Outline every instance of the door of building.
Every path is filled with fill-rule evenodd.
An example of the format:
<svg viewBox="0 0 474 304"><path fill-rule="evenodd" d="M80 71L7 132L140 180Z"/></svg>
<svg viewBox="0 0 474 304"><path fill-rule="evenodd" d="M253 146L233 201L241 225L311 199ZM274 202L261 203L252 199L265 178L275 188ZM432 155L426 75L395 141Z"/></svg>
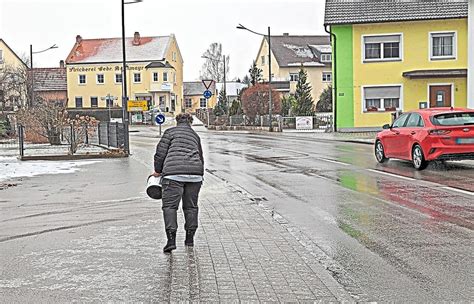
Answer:
<svg viewBox="0 0 474 304"><path fill-rule="evenodd" d="M430 108L439 107L451 107L452 86L450 85L432 85L434 86L430 86Z"/></svg>

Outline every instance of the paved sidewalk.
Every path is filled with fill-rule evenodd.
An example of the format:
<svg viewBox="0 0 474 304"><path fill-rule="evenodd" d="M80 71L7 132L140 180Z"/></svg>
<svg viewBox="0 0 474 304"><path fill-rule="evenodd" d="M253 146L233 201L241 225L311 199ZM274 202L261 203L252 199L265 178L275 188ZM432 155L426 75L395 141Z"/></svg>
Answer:
<svg viewBox="0 0 474 304"><path fill-rule="evenodd" d="M326 140L334 141L349 142L365 144L374 144L377 132L356 132L352 133L346 132L302 132L283 132L283 134L291 136L295 136L311 138L316 138Z"/></svg>
<svg viewBox="0 0 474 304"><path fill-rule="evenodd" d="M88 218L86 223L72 224L59 229L51 228L31 235L25 234L15 238L4 237L0 243L0 303L16 303L35 302L39 303L102 302L239 302L354 302L349 294L329 273L322 264L324 254L315 252L311 248L310 241L259 203L259 199L251 196L208 173L201 193L200 204L200 227L196 236L196 245L193 249L184 247L183 214L179 212L178 248L171 255L162 253L165 238L160 203L147 198L144 191L138 196L101 202L87 200L79 205L75 203L67 210L47 213L46 223L53 226L62 219ZM110 165L105 162L92 166L89 173L78 172L68 183L84 180L81 175L104 170ZM58 190L58 198L51 191L47 201L69 201L67 194ZM9 219L3 221L5 234L9 233ZM51 182L59 187L61 177L57 176ZM28 216L17 219L28 220ZM18 225L15 230L24 229Z"/></svg>

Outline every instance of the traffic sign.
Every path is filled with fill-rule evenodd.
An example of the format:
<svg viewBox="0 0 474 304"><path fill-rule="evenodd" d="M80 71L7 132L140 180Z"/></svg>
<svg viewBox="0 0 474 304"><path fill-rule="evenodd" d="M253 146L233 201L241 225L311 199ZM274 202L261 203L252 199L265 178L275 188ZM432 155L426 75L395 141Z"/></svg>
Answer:
<svg viewBox="0 0 474 304"><path fill-rule="evenodd" d="M133 100L129 100L127 104L127 108L128 112L134 112L147 111L148 109L148 105L146 100L138 100L140 101Z"/></svg>
<svg viewBox="0 0 474 304"><path fill-rule="evenodd" d="M212 80L202 80L202 82L204 85L206 89L206 90L210 90L209 89L214 81Z"/></svg>
<svg viewBox="0 0 474 304"><path fill-rule="evenodd" d="M155 118L155 122L160 125L164 123L165 121L165 116L162 114L158 114Z"/></svg>
<svg viewBox="0 0 474 304"><path fill-rule="evenodd" d="M212 92L209 90L205 90L203 94L204 98L208 99L212 97Z"/></svg>

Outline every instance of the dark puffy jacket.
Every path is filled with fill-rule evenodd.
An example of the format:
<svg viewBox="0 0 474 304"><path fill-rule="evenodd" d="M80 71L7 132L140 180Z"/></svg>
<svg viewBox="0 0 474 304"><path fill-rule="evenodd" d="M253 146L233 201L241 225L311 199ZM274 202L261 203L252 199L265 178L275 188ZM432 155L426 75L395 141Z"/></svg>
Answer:
<svg viewBox="0 0 474 304"><path fill-rule="evenodd" d="M177 175L204 175L204 163L200 139L196 132L192 129L190 125L186 123L180 123L175 127L165 130L161 139L157 146L155 155L154 156L154 164L155 172L161 173L162 176Z"/></svg>

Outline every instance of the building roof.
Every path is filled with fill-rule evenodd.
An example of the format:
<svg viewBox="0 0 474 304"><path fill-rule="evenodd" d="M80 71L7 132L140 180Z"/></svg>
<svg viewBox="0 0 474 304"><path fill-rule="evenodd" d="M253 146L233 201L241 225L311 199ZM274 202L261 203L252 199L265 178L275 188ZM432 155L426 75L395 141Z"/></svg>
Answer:
<svg viewBox="0 0 474 304"><path fill-rule="evenodd" d="M0 42L2 42L13 54L25 67L27 67L26 63L15 53L5 41L1 38L0 37Z"/></svg>
<svg viewBox="0 0 474 304"><path fill-rule="evenodd" d="M240 91L245 88L249 86L248 85L244 83L233 81L228 81L230 82L226 82L226 95L229 96L239 96ZM216 89L220 92L224 87L224 83L222 82L220 82L216 84Z"/></svg>
<svg viewBox="0 0 474 304"><path fill-rule="evenodd" d="M198 81L194 82L184 82L183 85L183 95L186 96L201 95L201 97L206 89L206 88L202 82L203 81ZM210 91L214 93L216 88L216 83L213 81L209 89Z"/></svg>
<svg viewBox="0 0 474 304"><path fill-rule="evenodd" d="M66 68L33 68L34 78L34 83L35 91L67 91Z"/></svg>
<svg viewBox="0 0 474 304"><path fill-rule="evenodd" d="M436 69L432 70L416 70L403 72L402 76L408 78L412 79L433 78L463 78L467 77L467 69Z"/></svg>
<svg viewBox="0 0 474 304"><path fill-rule="evenodd" d="M157 61L153 61L145 67L146 69L151 68L169 68L174 69L174 68L167 60L165 63Z"/></svg>
<svg viewBox="0 0 474 304"><path fill-rule="evenodd" d="M426 20L439 19L462 18L467 17L468 9L468 0L326 0L325 17L324 25L348 24L369 23L388 22L403 21Z"/></svg>
<svg viewBox="0 0 474 304"><path fill-rule="evenodd" d="M82 39L79 35L74 46L66 60L66 64L97 63L122 62L123 58L122 51L122 38ZM159 36L155 37L140 37L140 45L133 44L134 38L125 38L126 48L126 56L128 62L156 61L161 61L165 58L172 36Z"/></svg>
<svg viewBox="0 0 474 304"><path fill-rule="evenodd" d="M294 36L285 34L281 36L271 36L271 46L272 52L280 67L287 66L299 66L302 64L305 66L326 66L318 61L320 60L311 49L310 45L316 45L321 46L325 45L330 46L330 39L328 35L316 36Z"/></svg>
<svg viewBox="0 0 474 304"><path fill-rule="evenodd" d="M271 85L272 89L281 92L289 92L290 90L290 81L272 81ZM264 80L263 84L268 85L268 82L265 82Z"/></svg>

